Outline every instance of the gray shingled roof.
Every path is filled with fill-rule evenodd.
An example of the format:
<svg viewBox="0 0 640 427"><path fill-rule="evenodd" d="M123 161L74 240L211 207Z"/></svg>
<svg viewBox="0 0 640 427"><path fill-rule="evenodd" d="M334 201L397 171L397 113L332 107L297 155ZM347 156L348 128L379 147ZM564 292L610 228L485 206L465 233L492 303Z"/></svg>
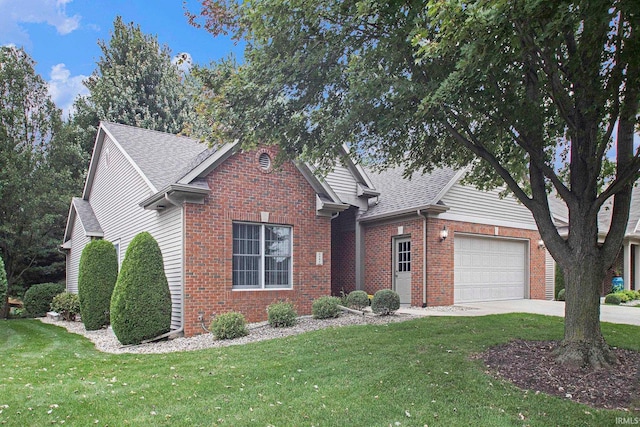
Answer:
<svg viewBox="0 0 640 427"><path fill-rule="evenodd" d="M636 186L633 188L629 218L625 234L628 235L640 235L639 230L635 230L640 220L640 188ZM604 233L608 232L610 226L613 203L613 197L604 204L599 213L598 218L598 229L600 233Z"/></svg>
<svg viewBox="0 0 640 427"><path fill-rule="evenodd" d="M371 200L372 204L367 212L363 213L359 218L363 219L395 212L412 208L419 208L429 205L438 203L437 196L451 181L456 175L457 171L451 168L445 168L437 169L429 173L414 172L409 179L403 177L404 168L398 167L378 172L366 170L376 190L380 192L380 198Z"/></svg>
<svg viewBox="0 0 640 427"><path fill-rule="evenodd" d="M634 187L633 190L629 218L625 234L628 235L636 235L640 236L640 230L636 230L637 226L640 221L640 187ZM603 205L598 214L598 229L600 233L607 233L610 226L613 203L613 198L611 198ZM558 197L553 198L549 197L549 205L552 212L560 217L568 219L568 210L564 201Z"/></svg>
<svg viewBox="0 0 640 427"><path fill-rule="evenodd" d="M215 151L209 149L207 145L195 139L115 123L103 122L102 124L123 148L158 191L175 182L192 169L195 161L200 163Z"/></svg>
<svg viewBox="0 0 640 427"><path fill-rule="evenodd" d="M103 231L91 206L89 202L81 198L74 197L72 200L73 205L84 230L86 236L96 236L98 237L103 235Z"/></svg>

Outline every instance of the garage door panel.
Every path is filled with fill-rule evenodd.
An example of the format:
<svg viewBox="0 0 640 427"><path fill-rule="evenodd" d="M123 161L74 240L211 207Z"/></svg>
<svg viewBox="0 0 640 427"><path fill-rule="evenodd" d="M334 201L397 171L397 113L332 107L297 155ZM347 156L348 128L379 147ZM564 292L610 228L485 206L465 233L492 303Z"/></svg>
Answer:
<svg viewBox="0 0 640 427"><path fill-rule="evenodd" d="M520 299L525 297L526 281L526 251L527 247L526 242L494 238L483 238L467 236L456 236L454 246L454 301L457 303L479 301L497 300Z"/></svg>

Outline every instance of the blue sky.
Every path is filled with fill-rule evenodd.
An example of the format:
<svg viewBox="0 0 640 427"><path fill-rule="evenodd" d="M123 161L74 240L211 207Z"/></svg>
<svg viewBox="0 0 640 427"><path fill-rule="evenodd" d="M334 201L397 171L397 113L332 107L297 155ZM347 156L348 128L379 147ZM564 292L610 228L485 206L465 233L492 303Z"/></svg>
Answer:
<svg viewBox="0 0 640 427"><path fill-rule="evenodd" d="M87 93L81 81L92 73L101 54L97 40L109 41L115 17L121 15L125 23L133 22L141 27L143 33L157 36L159 43L169 47L174 55L184 52L191 54L193 63L205 65L214 60L229 56L233 52L238 57L242 57L242 48L226 37L214 37L203 29L198 29L191 26L185 17L182 0L0 0L0 45L12 44L24 48L36 62L36 70L48 84L53 101L67 113L74 99L80 93ZM199 11L199 1L187 0L187 5L193 13Z"/></svg>

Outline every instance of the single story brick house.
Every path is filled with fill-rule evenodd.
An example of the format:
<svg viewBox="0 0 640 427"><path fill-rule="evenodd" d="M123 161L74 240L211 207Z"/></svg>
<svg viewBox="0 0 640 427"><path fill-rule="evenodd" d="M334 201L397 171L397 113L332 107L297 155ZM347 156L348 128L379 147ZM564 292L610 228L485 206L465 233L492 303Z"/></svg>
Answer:
<svg viewBox="0 0 640 427"><path fill-rule="evenodd" d="M404 305L444 305L473 301L548 297L549 282L545 282L545 252L530 213L512 198L500 198L498 191L484 192L459 183L465 172L443 169L404 180L398 168L375 174L350 161L344 148L343 158L325 178L318 178L312 166L301 162L288 162L275 169L271 163L277 153L273 146L245 152L236 142L211 149L197 140L103 121L99 128L83 194L71 202L62 248L67 254L67 290L77 292L78 264L83 247L92 239L101 238L114 242L121 263L130 240L141 231L149 231L160 245L173 302L172 330L189 336L201 333L213 315L232 310L241 311L249 321L266 320L266 306L283 298L293 302L300 314L310 314L312 302L320 296L361 289L371 293L388 287L397 290Z"/></svg>

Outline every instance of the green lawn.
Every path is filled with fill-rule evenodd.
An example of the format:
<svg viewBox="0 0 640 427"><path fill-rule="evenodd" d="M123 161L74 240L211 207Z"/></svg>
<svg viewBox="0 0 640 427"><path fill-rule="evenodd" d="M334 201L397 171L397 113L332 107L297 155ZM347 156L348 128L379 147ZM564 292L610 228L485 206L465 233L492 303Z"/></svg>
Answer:
<svg viewBox="0 0 640 427"><path fill-rule="evenodd" d="M469 356L489 346L516 338L538 340L561 339L563 325L562 318L520 314L480 317L434 317L383 326L361 326L323 330L278 340L192 352L157 355L111 355L96 351L90 341L58 327L31 320L0 321L0 423L17 426L62 424L75 426L172 425L195 426L434 426L469 425L488 426L615 425L617 417L629 417L628 413L598 410L563 399L521 390L487 375L481 361L470 360ZM603 324L605 336L611 345L640 350L640 327Z"/></svg>

